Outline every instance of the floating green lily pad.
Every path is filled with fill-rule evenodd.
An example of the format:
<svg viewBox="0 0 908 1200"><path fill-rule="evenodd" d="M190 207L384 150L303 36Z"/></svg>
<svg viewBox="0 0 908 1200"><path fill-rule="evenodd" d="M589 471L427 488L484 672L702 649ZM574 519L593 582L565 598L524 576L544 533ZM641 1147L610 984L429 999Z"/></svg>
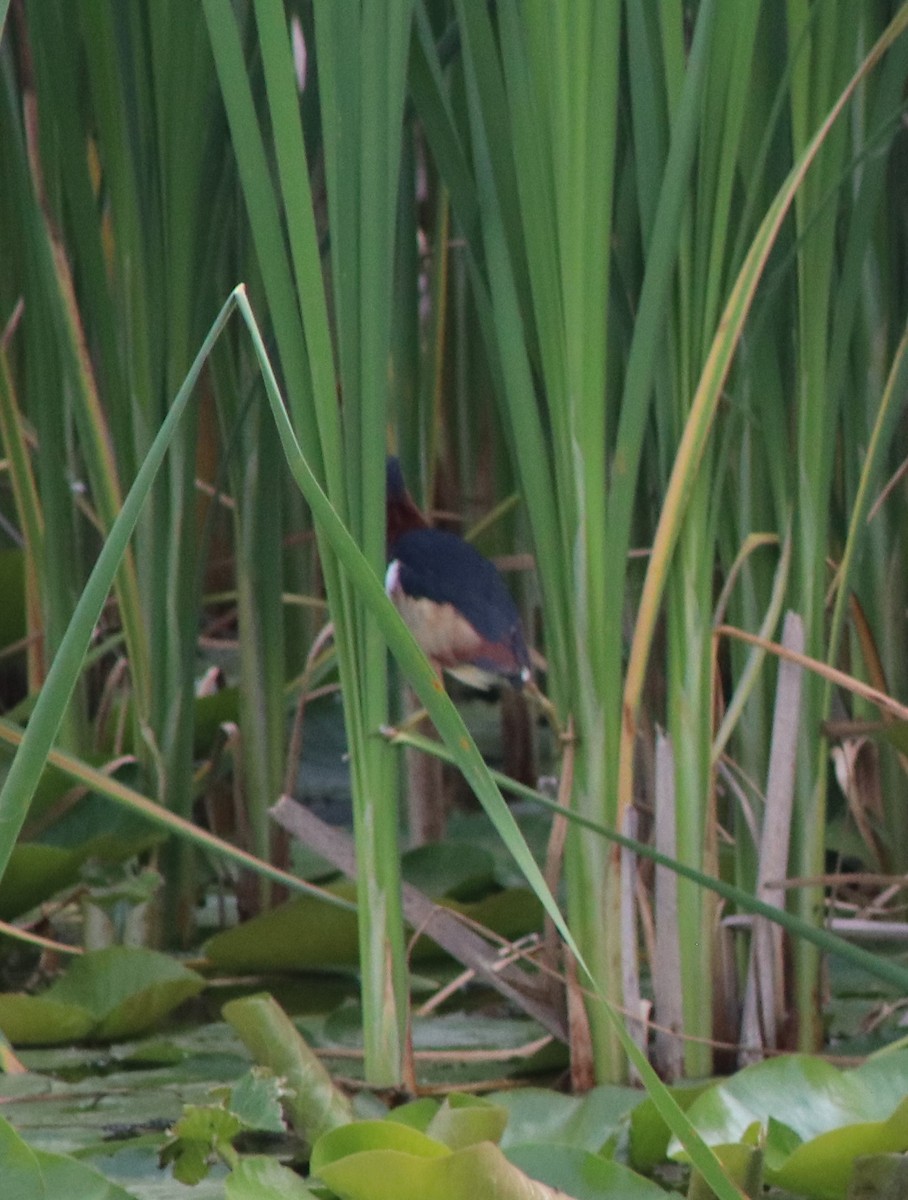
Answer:
<svg viewBox="0 0 908 1200"><path fill-rule="evenodd" d="M765 1139L765 1181L817 1200L844 1200L855 1160L862 1155L908 1151L908 1050L872 1060L855 1070L843 1071L822 1059L803 1055L790 1055L756 1064L707 1089L691 1106L687 1114L705 1141L716 1147ZM668 1153L676 1159L684 1159L684 1150L673 1140Z"/></svg>
<svg viewBox="0 0 908 1200"><path fill-rule="evenodd" d="M18 1200L44 1200L48 1197L76 1197L80 1200L131 1200L129 1193L122 1188L106 1179L95 1169L66 1155L34 1149L26 1143L6 1120L0 1117L0 1162L2 1166L3 1195Z"/></svg>
<svg viewBox="0 0 908 1200"><path fill-rule="evenodd" d="M0 918L9 921L35 907L47 898L76 883L84 856L80 851L57 846L20 842L13 848L8 865L0 882Z"/></svg>
<svg viewBox="0 0 908 1200"><path fill-rule="evenodd" d="M483 1142L452 1152L434 1142L438 1149L431 1152L412 1151L380 1145L380 1139L374 1148L350 1152L343 1156L331 1156L332 1161L319 1163L317 1171L313 1157L313 1171L329 1188L350 1200L477 1200L478 1196L493 1196L498 1200L554 1200L559 1193L548 1185L535 1181L508 1160L497 1146L490 1142ZM407 1128L391 1122L370 1122L358 1124L382 1125L400 1131ZM348 1132L341 1129L328 1137Z"/></svg>
<svg viewBox="0 0 908 1200"><path fill-rule="evenodd" d="M507 1160L534 1180L546 1185L575 1200L604 1200L608 1197L623 1200L666 1200L666 1193L661 1187L637 1174L627 1167L576 1147L546 1144L516 1146L506 1152Z"/></svg>
<svg viewBox="0 0 908 1200"><path fill-rule="evenodd" d="M315 1194L306 1187L298 1175L272 1158L261 1155L244 1157L225 1181L225 1200L315 1200Z"/></svg>
<svg viewBox="0 0 908 1200"><path fill-rule="evenodd" d="M543 1088L529 1087L494 1093L487 1098L507 1110L509 1117L501 1142L503 1149L533 1144L562 1145L597 1153L614 1137L625 1124L628 1114L643 1102L646 1095L638 1089L616 1085L601 1085L582 1095L566 1095Z"/></svg>
<svg viewBox="0 0 908 1200"><path fill-rule="evenodd" d="M64 976L38 997L16 993L0 994L0 1028L14 1045L52 1045L87 1037L104 1041L132 1037L148 1030L184 1001L202 991L206 985L204 978L168 956L151 950L116 946L85 954L75 959Z"/></svg>
<svg viewBox="0 0 908 1200"><path fill-rule="evenodd" d="M55 999L47 995L32 995L20 993L0 993L0 1028L13 1046L26 1046L79 1041L86 1037L97 1023L93 1012L84 1006Z"/></svg>
<svg viewBox="0 0 908 1200"><path fill-rule="evenodd" d="M260 972L272 970L302 970L316 968L354 968L360 962L356 914L308 896L301 896L210 938L202 949L214 967L222 970ZM525 887L493 892L472 904L446 900L443 905L510 940L541 927L541 905L533 892ZM413 959L419 961L436 958L442 953L430 938L423 936L414 948ZM347 899L355 900L355 884L341 880L326 890Z"/></svg>

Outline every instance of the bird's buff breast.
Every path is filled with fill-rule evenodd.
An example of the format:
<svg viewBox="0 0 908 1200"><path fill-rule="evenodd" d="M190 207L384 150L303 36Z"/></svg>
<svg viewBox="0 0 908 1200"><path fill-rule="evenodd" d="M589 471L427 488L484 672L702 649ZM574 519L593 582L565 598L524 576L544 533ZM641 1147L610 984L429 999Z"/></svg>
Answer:
<svg viewBox="0 0 908 1200"><path fill-rule="evenodd" d="M386 577L386 589L405 622L427 657L446 667L456 666L476 654L483 644L483 640L464 617L449 603L440 604L424 598L407 597L400 586L397 571L397 561L390 563Z"/></svg>

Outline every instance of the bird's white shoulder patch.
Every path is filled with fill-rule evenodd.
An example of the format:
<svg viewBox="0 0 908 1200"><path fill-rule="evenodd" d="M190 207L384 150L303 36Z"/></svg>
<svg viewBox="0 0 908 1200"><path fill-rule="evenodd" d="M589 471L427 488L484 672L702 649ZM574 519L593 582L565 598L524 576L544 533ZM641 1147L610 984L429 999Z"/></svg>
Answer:
<svg viewBox="0 0 908 1200"><path fill-rule="evenodd" d="M386 593L393 599L400 589L400 560L394 559L389 564L386 571L384 584Z"/></svg>

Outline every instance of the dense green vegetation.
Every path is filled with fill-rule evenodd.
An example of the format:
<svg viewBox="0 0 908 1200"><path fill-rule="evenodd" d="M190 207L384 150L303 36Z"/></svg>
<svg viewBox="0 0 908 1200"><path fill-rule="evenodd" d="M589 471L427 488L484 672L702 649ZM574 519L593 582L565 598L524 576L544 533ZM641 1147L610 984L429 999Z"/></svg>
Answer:
<svg viewBox="0 0 908 1200"><path fill-rule="evenodd" d="M908 983L901 919L908 851L905 793L905 422L908 250L904 197L908 6L895 3L551 0L203 0L0 0L0 539L3 785L0 794L0 918L7 920L0 1015L13 1080L20 1045L134 1038L232 972L355 971L364 1081L373 1089L424 1084L409 1050L416 994L465 966L505 996L538 1072L566 1070L577 1094L591 1086L600 1135L560 1138L577 1155L550 1172L519 1145L535 1140L527 1114L455 1098L372 1128L322 1072L308 1050L344 1042L314 1021L289 1062L273 1052L293 1039L270 1008L225 1008L217 1070L185 1068L229 1088L200 1117L197 1093L162 1102L170 1161L201 1177L210 1152L229 1166L235 1197L302 1185L243 1155L242 1137L277 1136L289 1111L294 1155L335 1195L365 1196L381 1170L342 1166L366 1148L412 1155L392 1194L453 1196L479 1173L520 1194L525 1173L578 1196L647 1195L651 1183L610 1176L630 1166L682 1187L664 1164L691 1160L720 1196L739 1195L701 1138L750 1192L771 1184L793 1195L844 1196L855 1154L908 1151L897 1021ZM547 702L503 695L499 709L445 693L383 592L385 454L395 450L425 511L455 514L485 552L518 556L510 579L531 632ZM405 758L414 748L454 764L476 809L449 843L403 854ZM287 792L312 801L320 746L353 802L349 838L275 801ZM782 1091L838 1097L831 1123L802 1127L764 1099ZM804 1052L734 1076L744 1097L660 1086L725 1073L779 1051ZM191 1040L123 1049L136 1062L195 1063L204 1050ZM439 741L400 731L404 679L427 710ZM811 1054L883 1051L844 1081ZM0 1135L29 1171L68 1169L36 1158L10 1124ZM516 763L515 730L524 730L521 779L489 769L492 754ZM294 1113L275 1080L291 1074L310 1106ZM499 971L497 941L538 936ZM891 1158L866 1187L897 1188L901 1159ZM242 1044L273 1072L241 1082ZM436 998L452 1019L479 989ZM62 939L89 950L61 977ZM479 923L474 934L430 903L437 899ZM67 1069L21 1051L33 1073ZM652 1114L625 1085L642 1078Z"/></svg>

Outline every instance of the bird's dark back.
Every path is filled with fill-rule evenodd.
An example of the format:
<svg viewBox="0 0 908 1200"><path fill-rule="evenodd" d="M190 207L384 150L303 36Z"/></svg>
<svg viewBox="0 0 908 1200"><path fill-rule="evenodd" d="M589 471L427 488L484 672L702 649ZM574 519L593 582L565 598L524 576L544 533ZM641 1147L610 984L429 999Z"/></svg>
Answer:
<svg viewBox="0 0 908 1200"><path fill-rule="evenodd" d="M454 606L489 641L504 640L520 623L519 613L508 589L496 567L470 544L453 534L433 529L415 529L400 535L391 549L391 555L400 561L402 569L401 581L408 595Z"/></svg>

